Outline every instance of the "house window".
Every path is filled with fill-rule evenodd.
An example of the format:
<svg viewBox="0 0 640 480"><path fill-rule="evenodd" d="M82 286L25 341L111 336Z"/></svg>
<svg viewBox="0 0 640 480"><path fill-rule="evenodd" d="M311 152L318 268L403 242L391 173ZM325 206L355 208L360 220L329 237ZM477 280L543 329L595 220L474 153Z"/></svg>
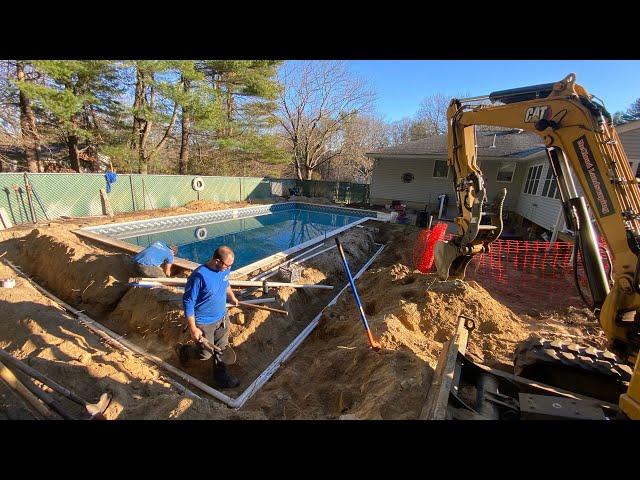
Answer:
<svg viewBox="0 0 640 480"><path fill-rule="evenodd" d="M505 182L509 183L512 182L516 166L515 163L502 163L498 168L497 176L496 180L499 182Z"/></svg>
<svg viewBox="0 0 640 480"><path fill-rule="evenodd" d="M434 178L447 178L448 176L448 172L449 168L447 160L435 160L433 175Z"/></svg>
<svg viewBox="0 0 640 480"><path fill-rule="evenodd" d="M528 174L525 182L524 193L534 195L536 195L543 166L544 165L537 165L529 168Z"/></svg>
<svg viewBox="0 0 640 480"><path fill-rule="evenodd" d="M556 178L551 167L549 167L547 171L543 186L542 195L546 197L560 199L560 194Z"/></svg>

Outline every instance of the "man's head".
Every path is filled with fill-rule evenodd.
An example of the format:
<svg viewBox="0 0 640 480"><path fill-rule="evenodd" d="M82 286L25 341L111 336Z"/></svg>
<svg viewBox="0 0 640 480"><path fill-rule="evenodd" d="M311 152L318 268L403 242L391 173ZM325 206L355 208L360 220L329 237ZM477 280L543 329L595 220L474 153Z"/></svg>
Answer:
<svg viewBox="0 0 640 480"><path fill-rule="evenodd" d="M213 255L211 261L218 270L225 270L231 268L234 261L234 254L231 248L227 246L220 246L215 250Z"/></svg>

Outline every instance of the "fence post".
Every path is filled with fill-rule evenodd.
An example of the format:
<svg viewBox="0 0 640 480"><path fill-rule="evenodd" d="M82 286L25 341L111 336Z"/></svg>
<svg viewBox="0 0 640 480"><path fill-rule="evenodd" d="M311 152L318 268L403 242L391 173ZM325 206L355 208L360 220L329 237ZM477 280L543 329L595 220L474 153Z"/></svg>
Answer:
<svg viewBox="0 0 640 480"><path fill-rule="evenodd" d="M241 177L239 177L239 202L242 202L243 200L243 178Z"/></svg>
<svg viewBox="0 0 640 480"><path fill-rule="evenodd" d="M129 174L130 186L132 201L133 210L135 213L136 209L135 197L134 192L132 178L132 174Z"/></svg>

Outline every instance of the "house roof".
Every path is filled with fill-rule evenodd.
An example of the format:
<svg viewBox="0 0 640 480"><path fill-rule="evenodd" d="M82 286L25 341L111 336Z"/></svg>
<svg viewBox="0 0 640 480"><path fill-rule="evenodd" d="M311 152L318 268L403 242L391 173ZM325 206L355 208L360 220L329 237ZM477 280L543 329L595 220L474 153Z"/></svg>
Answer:
<svg viewBox="0 0 640 480"><path fill-rule="evenodd" d="M634 121L628 122L617 126L615 127L617 132L620 133L626 132L630 130L634 130L640 128L640 120L636 120Z"/></svg>
<svg viewBox="0 0 640 480"><path fill-rule="evenodd" d="M545 150L545 146L540 136L536 134L521 131L517 129L504 130L478 131L476 135L478 147L478 158L508 158L512 159L527 158ZM423 139L412 141L378 150L366 155L374 158L379 157L400 155L423 156L447 156L447 135L435 135Z"/></svg>

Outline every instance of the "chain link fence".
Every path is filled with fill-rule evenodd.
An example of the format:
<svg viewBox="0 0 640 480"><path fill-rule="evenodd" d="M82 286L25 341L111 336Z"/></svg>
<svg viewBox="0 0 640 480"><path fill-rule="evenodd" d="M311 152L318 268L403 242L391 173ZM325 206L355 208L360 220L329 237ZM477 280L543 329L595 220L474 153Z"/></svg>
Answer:
<svg viewBox="0 0 640 480"><path fill-rule="evenodd" d="M207 200L219 202L254 201L265 203L278 197L288 197L292 188L298 188L302 195L314 197L323 197L338 203L369 203L369 185L338 182L304 181L293 179L270 179L254 177L225 177L207 176L118 174L107 196L114 214L146 210L178 207L197 200ZM47 218L98 216L103 214L100 189L107 189L105 174L33 173L0 173L0 206L14 224L31 223L32 215L27 188L27 178L32 188L31 202L36 220L41 221ZM202 178L205 187L199 192L192 187L194 178Z"/></svg>

